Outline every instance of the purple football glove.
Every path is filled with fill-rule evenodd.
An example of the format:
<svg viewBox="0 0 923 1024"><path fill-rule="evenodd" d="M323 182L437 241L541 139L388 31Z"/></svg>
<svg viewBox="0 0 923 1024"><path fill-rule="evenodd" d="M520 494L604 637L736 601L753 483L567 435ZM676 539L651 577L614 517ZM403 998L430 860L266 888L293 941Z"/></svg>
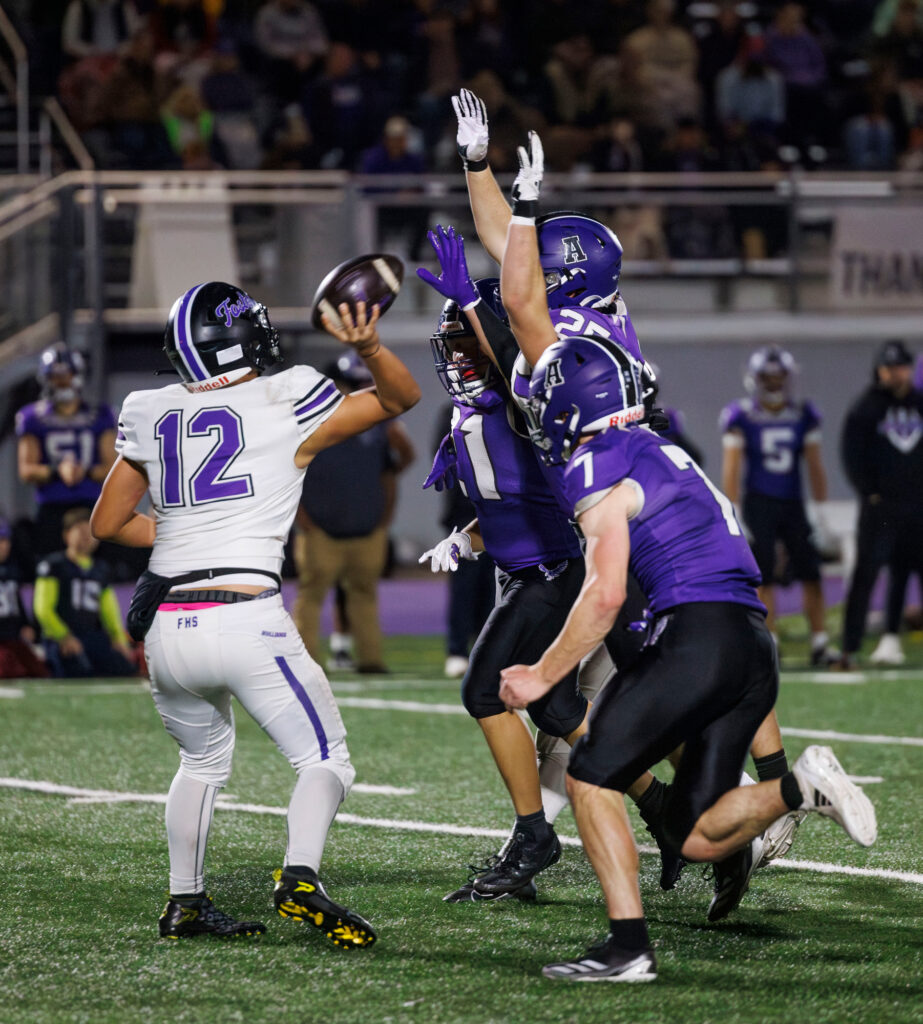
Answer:
<svg viewBox="0 0 923 1024"><path fill-rule="evenodd" d="M424 489L434 485L437 492L454 487L457 481L457 457L451 434L447 434L443 439L433 461L432 468L423 485Z"/></svg>
<svg viewBox="0 0 923 1024"><path fill-rule="evenodd" d="M456 301L462 310L470 309L480 301L480 297L470 277L465 258L463 235L457 234L451 225L447 230L438 224L435 232L429 231L427 236L435 252L441 268L441 275L437 278L426 268L417 268L417 275L424 281L445 297Z"/></svg>

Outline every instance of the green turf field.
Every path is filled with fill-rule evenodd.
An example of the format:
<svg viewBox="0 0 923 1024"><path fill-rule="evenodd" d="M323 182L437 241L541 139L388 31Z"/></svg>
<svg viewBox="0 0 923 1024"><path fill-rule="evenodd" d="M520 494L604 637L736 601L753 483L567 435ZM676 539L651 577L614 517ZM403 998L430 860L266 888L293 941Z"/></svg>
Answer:
<svg viewBox="0 0 923 1024"><path fill-rule="evenodd" d="M759 872L738 912L716 926L704 924L711 889L698 867L688 867L674 893L657 888L658 858L642 855L642 888L660 972L653 986L576 985L542 979L542 963L576 954L605 932L605 917L595 879L579 847L567 846L560 862L541 877L538 904L444 905L441 896L465 880L465 864L497 848L500 840L465 830L505 830L511 818L504 792L476 726L457 707L457 685L441 677L442 650L436 639L393 638L389 647L392 678L334 677L360 782L406 792L353 792L331 832L322 875L332 895L369 917L380 933L374 948L350 953L328 947L319 932L272 916L271 870L280 865L291 773L283 758L245 715L240 715L234 775L215 819L207 866L210 893L221 908L269 926L261 940L159 941L155 924L165 899L167 869L162 800L176 768L176 754L141 683L12 683L0 695L0 892L0 1022L10 1022L463 1022L718 1022L923 1022L923 645L912 647L908 669L837 678L804 670L797 639L787 642L779 709L791 761L809 742L830 742L849 773L862 777L879 813L879 841L870 851L856 846L832 823L811 815L784 866ZM15 780L51 783L48 793L15 787ZM570 812L564 812L558 833L576 836ZM848 738L814 738L826 729Z"/></svg>

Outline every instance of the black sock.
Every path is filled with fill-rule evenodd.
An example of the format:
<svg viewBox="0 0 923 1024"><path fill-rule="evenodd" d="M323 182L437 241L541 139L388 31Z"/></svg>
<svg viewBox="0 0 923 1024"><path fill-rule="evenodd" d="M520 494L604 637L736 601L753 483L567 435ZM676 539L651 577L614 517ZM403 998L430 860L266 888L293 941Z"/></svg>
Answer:
<svg viewBox="0 0 923 1024"><path fill-rule="evenodd" d="M765 781L783 777L789 769L784 748L774 753L760 758L753 758L759 781Z"/></svg>
<svg viewBox="0 0 923 1024"><path fill-rule="evenodd" d="M206 894L203 890L201 893L193 894L171 894L171 900L182 904L187 904L199 901L204 898Z"/></svg>
<svg viewBox="0 0 923 1024"><path fill-rule="evenodd" d="M781 777L781 794L782 798L790 810L796 810L800 808L804 802L804 798L793 772L789 771Z"/></svg>
<svg viewBox="0 0 923 1024"><path fill-rule="evenodd" d="M645 919L641 917L636 919L610 919L610 933L616 946L627 951L650 949L650 944Z"/></svg>
<svg viewBox="0 0 923 1024"><path fill-rule="evenodd" d="M649 786L636 802L639 813L643 821L648 825L659 823L663 816L663 809L668 787L655 777Z"/></svg>
<svg viewBox="0 0 923 1024"><path fill-rule="evenodd" d="M516 815L514 830L518 832L523 832L530 836L539 839L544 838L551 828L545 817L544 810L542 809L529 815Z"/></svg>

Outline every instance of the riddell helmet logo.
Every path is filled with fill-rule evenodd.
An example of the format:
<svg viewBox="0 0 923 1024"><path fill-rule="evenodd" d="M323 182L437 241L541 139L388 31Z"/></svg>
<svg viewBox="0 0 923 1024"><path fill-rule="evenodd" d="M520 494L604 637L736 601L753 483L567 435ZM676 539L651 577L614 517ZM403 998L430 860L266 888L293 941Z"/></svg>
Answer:
<svg viewBox="0 0 923 1024"><path fill-rule="evenodd" d="M231 382L226 374L222 376L197 384L191 382L186 384L187 390L194 393L208 392L224 386Z"/></svg>
<svg viewBox="0 0 923 1024"><path fill-rule="evenodd" d="M609 419L609 426L622 426L642 420L645 414L645 410L640 407L636 407L629 409L620 411L611 415Z"/></svg>
<svg viewBox="0 0 923 1024"><path fill-rule="evenodd" d="M587 260L587 256L580 242L579 236L575 235L563 238L562 243L564 247L564 264L569 265Z"/></svg>

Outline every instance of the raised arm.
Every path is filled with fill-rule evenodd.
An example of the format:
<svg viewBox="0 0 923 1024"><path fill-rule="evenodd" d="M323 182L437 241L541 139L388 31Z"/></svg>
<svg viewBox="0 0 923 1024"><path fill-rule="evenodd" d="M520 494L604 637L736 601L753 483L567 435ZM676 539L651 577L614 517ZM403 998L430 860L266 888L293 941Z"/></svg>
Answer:
<svg viewBox="0 0 923 1024"><path fill-rule="evenodd" d="M419 400L421 393L419 386L404 363L392 352L383 345L377 331L379 308L374 306L370 317L366 318L366 303L359 301L354 318L347 303L338 306L343 328L336 328L326 315L321 318L325 329L344 344L352 345L371 373L376 388L346 396L334 412L299 448L295 458L296 467L304 468L318 452L412 408Z"/></svg>
<svg viewBox="0 0 923 1024"><path fill-rule="evenodd" d="M451 98L458 122L457 145L464 165L471 209L479 239L487 252L499 264L502 258L511 211L487 162L489 135L487 114L484 102L469 90L461 89L458 95Z"/></svg>
<svg viewBox="0 0 923 1024"><path fill-rule="evenodd" d="M508 229L501 267L501 296L519 347L530 364L534 365L546 348L558 340L548 309L544 278L540 260L535 222L543 173L543 152L539 135L530 131L528 149L520 147L518 151L520 168L513 185L513 212Z"/></svg>

